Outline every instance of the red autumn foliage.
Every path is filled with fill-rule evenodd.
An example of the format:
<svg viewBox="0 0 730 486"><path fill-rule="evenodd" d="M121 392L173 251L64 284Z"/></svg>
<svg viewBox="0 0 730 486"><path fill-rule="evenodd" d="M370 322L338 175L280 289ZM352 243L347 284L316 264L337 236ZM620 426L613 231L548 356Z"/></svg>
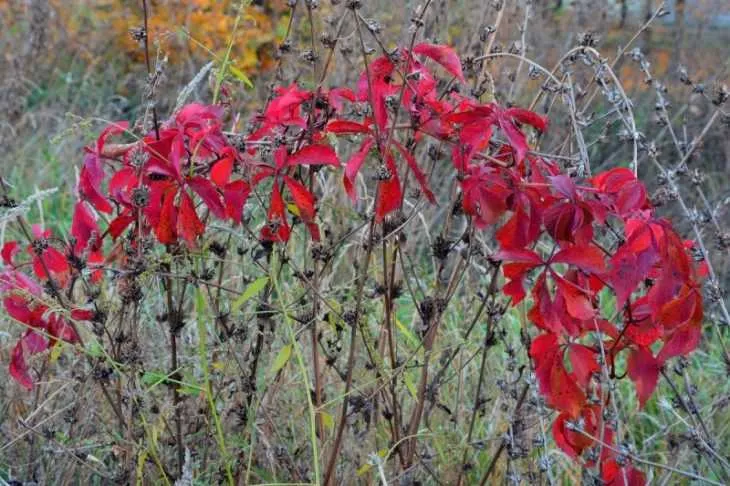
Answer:
<svg viewBox="0 0 730 486"><path fill-rule="evenodd" d="M2 252L6 268L0 275L3 303L8 314L29 328L13 350L9 373L27 389L34 382L25 357L45 351L58 340L74 343L79 339L70 321L91 321L94 311L70 308L64 315L43 304L44 282L57 291L65 291L88 271L95 280L104 278L104 263L121 255L103 243L127 236L132 247L141 244L140 237L154 236L161 245L197 248L212 219L240 225L251 193L266 193L266 221L259 233L263 241L286 244L300 221L314 240L319 240L315 173L321 169L342 172L343 188L352 201L358 202L357 180L370 162L377 170L373 207L374 222L380 223L402 207L406 174L412 174L427 201L436 204L427 172L419 165L408 143L400 143L393 134L398 128L390 105L396 98L411 116L409 126L415 138L430 137L452 146L452 172L460 181L463 210L478 229L498 224L496 238L501 250L492 257L501 263L506 283L502 290L515 306L531 295L528 317L538 330L530 349L536 380L547 403L559 413L552 427L556 443L568 456L577 457L593 445L601 430L607 443L613 435L591 397L601 396L599 373L614 373L618 355L625 354L641 407L652 396L660 369L669 358L690 353L699 343L703 313L699 284L704 272L690 257L688 247L668 222L655 215L643 185L629 169L614 169L587 179L576 179L562 173L556 163L531 154L526 127L542 133L549 125L545 118L521 108L506 108L453 93L442 97L424 58L436 62L454 78L464 80L458 55L448 46L423 44L372 61L354 91L344 88L304 90L295 84L278 89L243 145L233 145L222 131L223 108L191 103L136 142L108 149L107 138L125 134L127 123L116 123L103 130L95 144L86 149L71 230L73 245L54 240L49 231L36 227L28 251L36 281L16 264L20 243L7 243ZM616 456L605 447L601 470L606 484L643 484L644 475L630 465L618 464ZM342 168L332 138L358 138L359 145ZM613 298L620 311L617 323L602 314L600 302ZM344 104L366 104L370 115L355 117ZM105 229L97 212L113 216Z"/></svg>

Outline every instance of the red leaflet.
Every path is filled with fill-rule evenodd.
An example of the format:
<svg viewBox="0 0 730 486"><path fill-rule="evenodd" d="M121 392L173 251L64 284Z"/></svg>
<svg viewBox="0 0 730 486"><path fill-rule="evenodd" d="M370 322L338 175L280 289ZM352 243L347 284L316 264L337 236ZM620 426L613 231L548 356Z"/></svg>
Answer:
<svg viewBox="0 0 730 486"><path fill-rule="evenodd" d="M217 162L212 165L210 174L211 180L216 186L221 187L226 185L232 173L235 159L235 153L230 147L226 147L224 156Z"/></svg>
<svg viewBox="0 0 730 486"><path fill-rule="evenodd" d="M621 467L615 460L612 460L603 462L602 467L602 478L606 486L643 486L646 482L644 474L632 466L630 465Z"/></svg>
<svg viewBox="0 0 730 486"><path fill-rule="evenodd" d="M398 142L394 140L393 144L395 148L385 155L385 167L391 176L385 181L379 182L378 199L376 203L376 218L380 223L386 215L399 208L402 200L402 190L393 155L399 152L412 172L423 193L431 203L435 203L435 197L429 187L427 177L421 170L411 152ZM371 148L377 144L377 133L371 129L371 121L366 119L364 124L339 120L330 121L326 129L337 134L367 134L358 151L353 154L345 167L343 182L346 191L351 200L356 201L355 180Z"/></svg>
<svg viewBox="0 0 730 486"><path fill-rule="evenodd" d="M506 110L496 110L499 128L507 139L509 144L514 151L515 161L518 164L522 162L526 155L529 148L524 134L517 127L516 122L529 125L541 132L547 130L547 119L527 110L516 108L510 108Z"/></svg>
<svg viewBox="0 0 730 486"><path fill-rule="evenodd" d="M358 150L352 156L348 161L346 165L343 177L343 183L346 191L353 203L356 202L357 196L355 185L355 179L374 143L374 138L366 138Z"/></svg>
<svg viewBox="0 0 730 486"><path fill-rule="evenodd" d="M643 296L635 301L624 313L624 323L625 327L624 334L629 341L641 347L648 347L661 337L663 333L661 326L657 325L651 315L651 311L647 302L647 297Z"/></svg>
<svg viewBox="0 0 730 486"><path fill-rule="evenodd" d="M546 397L549 404L553 407L566 413L571 417L577 418L585 401L585 395L565 368L563 361L563 353L558 343L557 337L551 333L539 335L533 342L530 349L530 355L535 364L535 372L541 391Z"/></svg>
<svg viewBox="0 0 730 486"><path fill-rule="evenodd" d="M190 246L193 246L197 238L204 233L205 227L198 217L192 200L188 194L184 191L180 193L180 200L179 211L177 217L177 222L178 226L177 231Z"/></svg>
<svg viewBox="0 0 730 486"><path fill-rule="evenodd" d="M239 180L227 184L224 188L223 195L225 206L226 217L231 218L235 223L240 224L242 220L243 211L246 200L247 200L251 190L249 184L241 180Z"/></svg>
<svg viewBox="0 0 730 486"><path fill-rule="evenodd" d="M51 278L62 287L65 287L70 275L71 268L67 261L65 256L58 250L49 244L48 239L52 237L51 229L43 230L37 225L33 225L32 231L35 238L35 245L29 245L27 249L28 253L32 256L32 262L34 271L37 277L43 280Z"/></svg>
<svg viewBox="0 0 730 486"><path fill-rule="evenodd" d="M589 206L579 200L570 200L566 201L559 201L546 209L543 215L543 219L545 227L552 238L561 243L568 242L568 243L587 244L593 237L593 225L594 217Z"/></svg>
<svg viewBox="0 0 730 486"><path fill-rule="evenodd" d="M317 199L306 187L289 174L294 167L302 165L329 165L340 166L339 160L331 147L322 145L306 146L293 154L289 155L286 146L279 147L274 153L274 167L262 164L258 165L258 171L253 178L251 187L256 187L265 179L272 178L273 189L268 214L268 225L262 229L262 238L269 241L280 242L288 241L290 230L286 216L286 208L281 191L280 184L284 185L292 196L301 218L309 230L313 240L319 241L319 230L314 221L316 212L315 204Z"/></svg>
<svg viewBox="0 0 730 486"><path fill-rule="evenodd" d="M288 157L287 162L289 166L304 165L331 165L337 167L341 164L333 148L326 145L310 145L305 147Z"/></svg>
<svg viewBox="0 0 730 486"><path fill-rule="evenodd" d="M275 182L273 189L268 214L268 224L262 228L261 235L264 240L275 242L284 242L288 241L290 234L290 229L287 223L286 216L285 204L278 186Z"/></svg>
<svg viewBox="0 0 730 486"><path fill-rule="evenodd" d="M589 291L579 287L574 283L552 273L556 284L557 290L564 300L567 312L572 317L579 320L584 320L591 319L595 314L595 310L591 302Z"/></svg>
<svg viewBox="0 0 730 486"><path fill-rule="evenodd" d="M89 147L85 148L86 154L84 161L84 165L79 176L78 190L81 197L85 199L90 203L99 211L106 213L111 213L113 209L109 202L101 193L101 187L104 177L103 157L105 157L104 152L106 141L109 136L120 134L127 130L128 126L128 122L118 122L108 126L102 131L93 148Z"/></svg>
<svg viewBox="0 0 730 486"><path fill-rule="evenodd" d="M515 202L514 212L508 221L496 232L495 237L502 248L523 248L531 245L536 241L540 234L542 217L537 206L528 195L521 193L515 193L512 200Z"/></svg>
<svg viewBox="0 0 730 486"><path fill-rule="evenodd" d="M566 248L558 252L551 260L554 263L564 263L573 265L588 273L601 274L605 268L604 253L593 245L587 245L585 246L574 246Z"/></svg>
<svg viewBox="0 0 730 486"><path fill-rule="evenodd" d="M38 349L38 353L48 345L39 345L39 339L46 339L38 335L30 329L17 344L12 351L9 369L10 374L20 385L31 391L33 384L33 380L29 372L26 360L26 353L33 354L32 349Z"/></svg>
<svg viewBox="0 0 730 486"><path fill-rule="evenodd" d="M658 377L661 366L660 362L654 358L650 350L640 347L631 350L628 358L627 367L628 375L635 384L640 406L643 407L648 399L652 394L657 384Z"/></svg>
<svg viewBox="0 0 730 486"><path fill-rule="evenodd" d="M592 179L592 184L600 190L602 197L605 197L613 210L618 214L622 216L627 216L640 209L644 209L647 205L646 190L643 184L637 180L634 174L631 170L624 168L615 168L598 175Z"/></svg>
<svg viewBox="0 0 730 486"><path fill-rule="evenodd" d="M578 420L581 420L580 426L581 430L579 431L574 427L569 426L569 422L578 421L565 412L561 413L554 422L552 430L554 439L559 448L569 456L575 458L581 455L584 450L592 446L594 441L590 436L597 437L599 429L598 424L600 420L600 407L584 407Z"/></svg>
<svg viewBox="0 0 730 486"><path fill-rule="evenodd" d="M396 165L391 155L386 155L386 162L385 167L389 173L389 178L380 181L378 187L378 196L375 207L375 219L376 223L381 223L387 214L399 208L402 200L402 195L400 181L398 177Z"/></svg>
<svg viewBox="0 0 730 486"><path fill-rule="evenodd" d="M264 118L266 126L281 125L297 125L302 126L306 123L300 114L300 108L303 102L311 98L312 94L308 91L300 90L296 84L293 84L288 87L277 89L277 97L270 102L264 114Z"/></svg>
<svg viewBox="0 0 730 486"><path fill-rule="evenodd" d="M187 185L201 198L211 212L219 219L225 219L226 216L224 206L221 202L219 193L212 183L206 179L200 176L197 176L186 179Z"/></svg>
<svg viewBox="0 0 730 486"><path fill-rule="evenodd" d="M466 127L461 130L469 130L460 136L461 140L466 147L466 155L463 160L455 160L457 169L463 169L476 151L475 146L480 150L491 137L491 130L486 126L497 126L501 131L513 153L516 164L521 164L525 158L529 149L526 137L517 124L527 124L541 132L547 130L547 119L527 110L516 108L503 109L498 105L493 103L489 105L478 105L469 101L461 104L460 108L467 108L463 112L446 115L446 119L453 123L464 123ZM478 134L481 126L483 135Z"/></svg>
<svg viewBox="0 0 730 486"><path fill-rule="evenodd" d="M76 240L76 244L74 248L75 252L79 253L86 249L89 244L91 239L99 236L99 230L96 223L96 219L90 211L85 202L79 200L75 207L72 221L71 234ZM97 241L95 247L98 247L100 242Z"/></svg>
<svg viewBox="0 0 730 486"><path fill-rule="evenodd" d="M465 212L473 217L477 228L483 228L496 222L498 218L504 214L507 209L506 199L512 192L508 185L499 175L497 169L486 165L468 167L468 173L461 182L463 198L462 206Z"/></svg>
<svg viewBox="0 0 730 486"><path fill-rule="evenodd" d="M392 76L395 66L391 60L385 56L381 56L370 63L369 69L363 72L358 81L357 99L361 101L370 101L375 122L381 132L385 130L388 122L388 112L386 104L386 97L396 93L399 88L392 83Z"/></svg>
<svg viewBox="0 0 730 486"><path fill-rule="evenodd" d="M313 221L315 214L315 196L310 192L300 183L294 179L288 176L283 176L284 183L291 194L295 204L299 211L299 215L305 222L309 222Z"/></svg>
<svg viewBox="0 0 730 486"><path fill-rule="evenodd" d="M13 262L15 255L17 255L20 250L20 246L17 241L11 241L5 243L2 248L2 258L5 265L10 266L14 266Z"/></svg>
<svg viewBox="0 0 730 486"><path fill-rule="evenodd" d="M403 145L396 141L397 142L393 142L396 148L402 155L420 187L421 190L431 204L435 204L435 197L429 187L427 177L421 170L417 164L415 159L413 156Z"/></svg>
<svg viewBox="0 0 730 486"><path fill-rule="evenodd" d="M159 216L159 221L155 227L155 233L159 241L164 244L174 244L177 239L177 209L175 206L175 201L176 191L169 189L161 193L162 207Z"/></svg>
<svg viewBox="0 0 730 486"><path fill-rule="evenodd" d="M332 120L326 126L327 131L337 134L371 134L370 128L367 124L346 120Z"/></svg>
<svg viewBox="0 0 730 486"><path fill-rule="evenodd" d="M465 81L462 70L461 62L457 54L451 47L443 45L438 45L423 43L413 47L413 52L430 58L439 64L451 74L464 83Z"/></svg>
<svg viewBox="0 0 730 486"><path fill-rule="evenodd" d="M583 388L587 387L594 373L598 373L601 369L596 359L599 353L596 350L580 344L570 344L568 347L568 353L571 365L580 386Z"/></svg>

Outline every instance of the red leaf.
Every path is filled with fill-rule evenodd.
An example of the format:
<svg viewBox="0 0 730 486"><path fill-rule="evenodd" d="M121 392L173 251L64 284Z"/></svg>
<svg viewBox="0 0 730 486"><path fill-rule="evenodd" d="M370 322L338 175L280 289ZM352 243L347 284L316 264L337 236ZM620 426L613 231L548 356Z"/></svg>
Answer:
<svg viewBox="0 0 730 486"><path fill-rule="evenodd" d="M117 122L111 123L104 128L100 134L97 140L96 145L96 150L97 154L102 154L104 146L108 137L113 135L117 135L126 131L130 123L126 121L119 121Z"/></svg>
<svg viewBox="0 0 730 486"><path fill-rule="evenodd" d="M572 178L567 175L559 175L555 176L548 177L552 184L554 189L562 196L571 200L575 199L577 196L577 190L576 185Z"/></svg>
<svg viewBox="0 0 730 486"><path fill-rule="evenodd" d="M481 229L495 222L507 209L507 199L511 192L504 180L495 169L486 165L479 165L468 168L468 175L460 182L463 194L463 208L466 213L474 217L476 226Z"/></svg>
<svg viewBox="0 0 730 486"><path fill-rule="evenodd" d="M91 212L84 201L78 201L75 206L73 217L72 219L71 234L76 240L75 252L81 252L86 248L93 235L99 236L99 230L97 225L95 216Z"/></svg>
<svg viewBox="0 0 730 486"><path fill-rule="evenodd" d="M120 203L129 205L133 203L131 199L131 192L138 184L138 179L134 168L130 167L125 167L114 173L109 183L109 193L111 197Z"/></svg>
<svg viewBox="0 0 730 486"><path fill-rule="evenodd" d="M352 121L344 120L332 120L327 124L326 129L327 131L338 134L351 134L370 133L370 129L367 124L364 124Z"/></svg>
<svg viewBox="0 0 730 486"><path fill-rule="evenodd" d="M288 241L290 234L290 229L287 223L286 216L286 207L278 184L274 182L267 219L268 223L262 230L262 238L268 241L279 242L284 242Z"/></svg>
<svg viewBox="0 0 730 486"><path fill-rule="evenodd" d="M200 176L196 176L187 180L188 184L192 189L199 196L214 215L220 219L225 219L226 215L225 209L221 201L219 193L210 181Z"/></svg>
<svg viewBox="0 0 730 486"><path fill-rule="evenodd" d="M595 314L595 310L589 298L584 291L578 288L573 284L565 279L554 274L554 279L558 289L562 294L565 300L566 310L570 316L580 320L584 320L591 319Z"/></svg>
<svg viewBox="0 0 730 486"><path fill-rule="evenodd" d="M528 318L538 327L544 330L555 333L561 333L564 329L563 323L558 315L556 306L551 296L546 283L546 273L542 272L533 286L532 293L534 303L528 314Z"/></svg>
<svg viewBox="0 0 730 486"><path fill-rule="evenodd" d="M33 380L29 372L26 360L26 352L31 355L40 353L48 349L49 344L47 339L42 335L32 330L28 330L24 334L22 338L18 341L11 354L11 359L9 369L10 374L20 385L29 390L33 388Z"/></svg>
<svg viewBox="0 0 730 486"><path fill-rule="evenodd" d="M354 204L356 201L357 196L355 188L355 179L375 141L371 138L366 138L363 142L357 152L353 154L346 164L343 179L344 189Z"/></svg>
<svg viewBox="0 0 730 486"><path fill-rule="evenodd" d="M657 361L664 363L671 357L687 355L694 350L698 346L702 333L701 322L696 323L691 323L682 327L671 334L660 351L657 357Z"/></svg>
<svg viewBox="0 0 730 486"><path fill-rule="evenodd" d="M234 160L233 157L227 156L218 161L212 166L210 175L213 183L220 187L224 186L228 181L232 173Z"/></svg>
<svg viewBox="0 0 730 486"><path fill-rule="evenodd" d="M397 168L392 158L389 154L386 158L386 166L391 173L391 176L388 180L380 181L378 191L378 198L376 202L375 213L376 217L375 219L376 223L381 223L386 215L400 207L402 199L402 193L399 178L397 172Z"/></svg>
<svg viewBox="0 0 730 486"><path fill-rule="evenodd" d="M525 135L517 128L512 120L500 114L499 119L499 126L503 134L507 140L515 155L515 161L518 165L523 161L529 149Z"/></svg>
<svg viewBox="0 0 730 486"><path fill-rule="evenodd" d="M109 202L100 192L99 186L101 182L97 177L95 180L86 166L82 168L79 178L78 188L80 195L99 211L105 213L111 213L114 209Z"/></svg>
<svg viewBox="0 0 730 486"><path fill-rule="evenodd" d="M557 337L551 333L539 335L533 342L530 349L530 355L535 363L535 370L541 392L545 395L548 404L561 411L568 413L570 417L577 417L585 401L585 395L575 382L574 378L566 371L563 362L562 352L558 344Z"/></svg>
<svg viewBox="0 0 730 486"><path fill-rule="evenodd" d="M174 201L177 192L173 189L168 189L163 196L163 201L161 211L159 217L159 223L154 228L155 233L160 243L167 244L172 244L176 242L177 238L177 234L176 230L177 226L177 209L175 208Z"/></svg>
<svg viewBox="0 0 730 486"><path fill-rule="evenodd" d="M544 264L539 255L533 251L528 249L522 249L514 248L512 249L503 249L494 254L493 259L500 261L502 261L531 264L534 267Z"/></svg>
<svg viewBox="0 0 730 486"><path fill-rule="evenodd" d="M78 321L91 321L95 317L96 313L93 309L86 309L76 308L71 311L71 319Z"/></svg>
<svg viewBox="0 0 730 486"><path fill-rule="evenodd" d="M239 180L227 184L224 189L223 194L225 205L226 216L230 218L236 223L241 223L242 220L243 210L251 190L250 186L245 181Z"/></svg>
<svg viewBox="0 0 730 486"><path fill-rule="evenodd" d="M451 74L463 82L465 81L462 70L461 62L454 49L448 46L423 43L413 47L413 52L430 58L442 66Z"/></svg>
<svg viewBox="0 0 730 486"><path fill-rule="evenodd" d="M635 176L631 170L626 168L615 168L598 175L592 179L593 185L598 188L604 193L609 194L613 199L613 205L619 215L626 215L644 207L647 205L646 190L643 184L637 180Z"/></svg>
<svg viewBox="0 0 730 486"><path fill-rule="evenodd" d="M56 313L49 315L47 328L48 332L54 339L51 339L51 345L55 344L56 339L70 343L78 342L78 336L73 328L66 319Z"/></svg>
<svg viewBox="0 0 730 486"><path fill-rule="evenodd" d="M624 334L629 341L642 347L648 347L661 337L662 333L662 329L653 321L646 297L643 297L633 302L630 314L627 309L624 320L625 326Z"/></svg>
<svg viewBox="0 0 730 486"><path fill-rule="evenodd" d="M582 431L573 430L568 426L568 422L575 419L565 412L560 414L555 421L552 428L553 436L557 446L568 455L574 459L581 455L583 451L593 445L594 440L585 434L595 436L597 429L597 413L601 412L591 407L585 407L582 411L581 415L582 421Z"/></svg>
<svg viewBox="0 0 730 486"><path fill-rule="evenodd" d="M593 233L592 227L593 215L588 209L586 205L569 202L558 202L547 209L544 213L544 224L547 231L553 238L559 242L587 243L592 239Z"/></svg>
<svg viewBox="0 0 730 486"><path fill-rule="evenodd" d="M641 347L637 347L630 352L627 363L627 371L630 378L635 384L640 407L643 407L652 394L656 386L661 365L659 361L655 359L650 350Z"/></svg>
<svg viewBox="0 0 730 486"><path fill-rule="evenodd" d="M327 145L317 144L319 145L309 145L290 155L287 162L289 166L304 165L328 165L339 166L340 162L333 148Z"/></svg>
<svg viewBox="0 0 730 486"><path fill-rule="evenodd" d="M2 248L2 258L5 265L10 266L14 266L13 262L15 255L21 250L17 241L11 241L5 243Z"/></svg>
<svg viewBox="0 0 730 486"><path fill-rule="evenodd" d="M586 246L574 246L566 248L560 251L552 258L551 262L556 263L564 263L575 266L588 273L600 274L604 271L605 265L603 252L593 245Z"/></svg>
<svg viewBox="0 0 730 486"><path fill-rule="evenodd" d="M535 265L531 263L507 263L502 265L502 268L505 278L511 280L503 286L502 290L504 294L512 298L512 305L515 306L523 300L526 294L523 284L523 281L526 275L531 269L535 268Z"/></svg>
<svg viewBox="0 0 730 486"><path fill-rule="evenodd" d="M548 124L548 119L531 111L519 108L510 108L504 111L505 116L513 119L520 123L529 125L541 132L546 131Z"/></svg>
<svg viewBox="0 0 730 486"><path fill-rule="evenodd" d="M640 471L632 466L621 466L614 460L604 461L602 465L602 478L604 486L643 486L647 483L644 474Z"/></svg>
<svg viewBox="0 0 730 486"><path fill-rule="evenodd" d="M9 368L9 372L12 378L22 386L28 390L31 390L33 386L33 380L29 373L27 364L24 353L22 341L18 341L11 354L11 358Z"/></svg>
<svg viewBox="0 0 730 486"><path fill-rule="evenodd" d="M507 222L495 233L495 238L500 244L502 248L516 248L528 246L534 242L539 237L541 226L541 217L536 207L532 203L529 207L529 212L524 209L522 205L518 206L514 213Z"/></svg>
<svg viewBox="0 0 730 486"><path fill-rule="evenodd" d="M419 185L421 190L429 201L433 204L436 202L433 192L430 190L427 177L421 170L412 154L401 144L394 140L395 147L400 151L408 166L413 173Z"/></svg>
<svg viewBox="0 0 730 486"><path fill-rule="evenodd" d="M610 261L610 270L607 276L608 281L615 292L618 306L621 307L637 287L647 276L656 259L655 253L651 251L636 251L632 246L630 241L620 247L613 256Z"/></svg>
<svg viewBox="0 0 730 486"><path fill-rule="evenodd" d="M592 349L580 344L570 344L568 353L570 361L578 382L581 387L586 388L588 385L594 373L599 372L601 369L596 360L596 352Z"/></svg>
<svg viewBox="0 0 730 486"><path fill-rule="evenodd" d="M288 176L283 177L284 182L292 196L295 204L299 210L301 218L304 222L309 222L313 220L315 216L315 203L316 201L314 195L310 192L300 183L294 179Z"/></svg>
<svg viewBox="0 0 730 486"><path fill-rule="evenodd" d="M109 223L107 230L114 240L119 237L129 225L135 221L135 218L131 211L128 211L121 214Z"/></svg>
<svg viewBox="0 0 730 486"><path fill-rule="evenodd" d="M197 237L204 233L205 227L198 217L192 198L188 195L186 191L180 191L180 204L178 218L178 229L180 234L185 240L189 246L193 246Z"/></svg>

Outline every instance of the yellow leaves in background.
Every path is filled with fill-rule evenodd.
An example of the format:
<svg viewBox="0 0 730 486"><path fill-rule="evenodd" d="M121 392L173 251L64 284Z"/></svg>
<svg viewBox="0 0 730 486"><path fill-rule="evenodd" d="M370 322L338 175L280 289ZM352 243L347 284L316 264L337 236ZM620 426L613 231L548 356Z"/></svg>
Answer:
<svg viewBox="0 0 730 486"><path fill-rule="evenodd" d="M183 63L191 59L210 60L215 56L222 59L227 49L241 5L241 1L225 0L147 0L150 54L154 62L159 47L162 58L166 56L171 63ZM144 21L141 1L111 0L88 1L82 0L51 0L66 33L78 43L92 48L101 46L115 48L136 62L141 61L144 55L142 47L132 37L128 31L141 27ZM231 54L232 66L241 72L249 73L268 70L274 65L273 55L276 49L277 37L286 25L288 11L285 0L267 0L263 2L244 1L241 23L235 33ZM69 3L76 4L74 8L69 8Z"/></svg>

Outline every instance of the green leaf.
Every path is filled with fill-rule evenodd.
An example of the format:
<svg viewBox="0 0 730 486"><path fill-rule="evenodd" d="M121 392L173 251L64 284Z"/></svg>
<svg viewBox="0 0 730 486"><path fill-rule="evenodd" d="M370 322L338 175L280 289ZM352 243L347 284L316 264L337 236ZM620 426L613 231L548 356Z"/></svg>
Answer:
<svg viewBox="0 0 730 486"><path fill-rule="evenodd" d="M97 358L104 356L103 350L100 344L96 341L91 341L93 342L88 343L86 350L89 356Z"/></svg>
<svg viewBox="0 0 730 486"><path fill-rule="evenodd" d="M405 372L407 373L404 373L404 381L409 391L414 398L416 398L417 394L417 390L415 385L409 373Z"/></svg>
<svg viewBox="0 0 730 486"><path fill-rule="evenodd" d="M228 65L228 69L234 77L243 83L247 88L251 89L255 88L252 82L241 70L232 65Z"/></svg>
<svg viewBox="0 0 730 486"><path fill-rule="evenodd" d="M244 291L232 304L231 309L234 312L238 310L249 300L263 289L269 281L269 277L265 276L259 278L250 284L248 286Z"/></svg>
<svg viewBox="0 0 730 486"><path fill-rule="evenodd" d="M369 472L372 468L372 464L366 463L356 470L356 475L359 477L364 475Z"/></svg>
<svg viewBox="0 0 730 486"><path fill-rule="evenodd" d="M326 412L321 412L320 414L322 422L325 428L330 429L328 430L333 430L335 425L334 419L332 415Z"/></svg>
<svg viewBox="0 0 730 486"><path fill-rule="evenodd" d="M395 321L397 328L414 347L419 347L420 343L419 339L398 319L396 317Z"/></svg>
<svg viewBox="0 0 730 486"><path fill-rule="evenodd" d="M292 346L293 345L289 344L281 348L274 361L271 367L272 374L278 373L286 364L290 358L292 351Z"/></svg>
<svg viewBox="0 0 730 486"><path fill-rule="evenodd" d="M168 379L168 373L160 373L158 372L146 371L141 378L142 383L149 386L155 386L163 382Z"/></svg>

